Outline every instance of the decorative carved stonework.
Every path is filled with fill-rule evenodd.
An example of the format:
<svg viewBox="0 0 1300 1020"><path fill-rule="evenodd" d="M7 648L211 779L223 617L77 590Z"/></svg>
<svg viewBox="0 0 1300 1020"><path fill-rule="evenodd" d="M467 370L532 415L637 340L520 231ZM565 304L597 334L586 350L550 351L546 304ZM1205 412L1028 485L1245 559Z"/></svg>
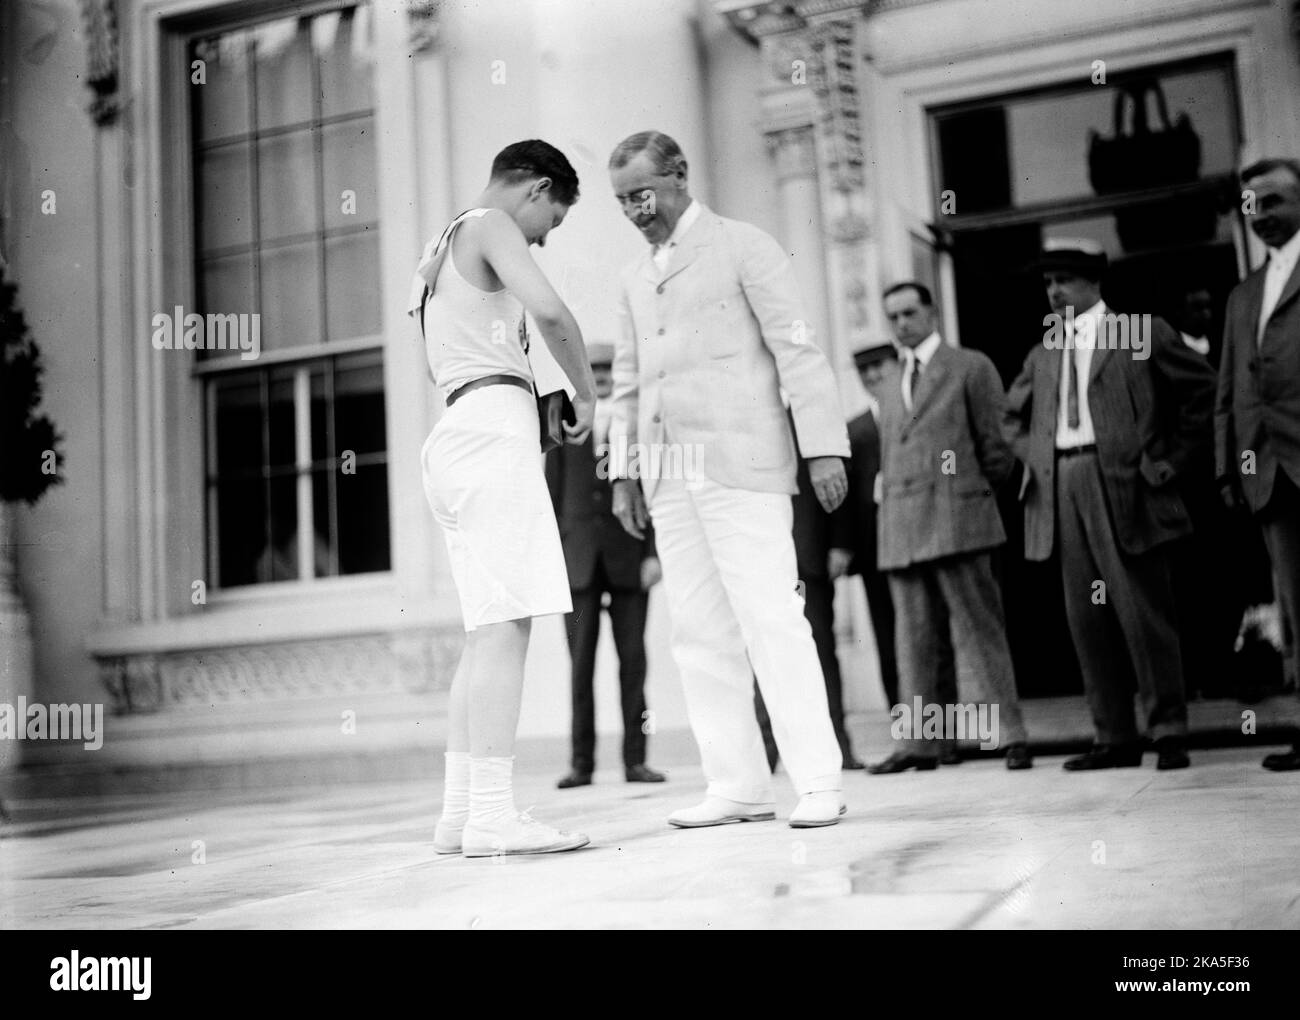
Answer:
<svg viewBox="0 0 1300 1020"><path fill-rule="evenodd" d="M116 0L79 0L86 38L87 56L86 73L87 83L95 94L88 109L97 126L106 126L114 123L121 109L121 99L118 93L119 56Z"/></svg>
<svg viewBox="0 0 1300 1020"><path fill-rule="evenodd" d="M407 15L409 30L409 39L413 52L424 52L433 48L436 44L439 32L439 23L442 0L407 0Z"/></svg>
<svg viewBox="0 0 1300 1020"><path fill-rule="evenodd" d="M319 698L345 694L388 691L425 692L448 689L463 641L461 631L429 631L339 639L121 656L105 659L101 664L103 680L118 714L156 712L171 707Z"/></svg>
<svg viewBox="0 0 1300 1020"><path fill-rule="evenodd" d="M875 341L873 315L879 290L873 183L865 150L867 108L860 91L865 56L861 51L860 31L864 21L882 5L878 0L863 3L846 0L805 0L791 3L715 0L714 7L761 48L763 79L757 86L765 111L764 132L779 180L797 174L814 177L818 185L825 250L827 285L834 298L830 309L831 345L846 364L848 352ZM813 165L810 173L801 144L811 135Z"/></svg>
<svg viewBox="0 0 1300 1020"><path fill-rule="evenodd" d="M765 136L768 152L776 164L778 180L784 180L794 177L815 177L817 172L814 132L810 126L770 132Z"/></svg>
<svg viewBox="0 0 1300 1020"><path fill-rule="evenodd" d="M821 135L826 149L826 166L833 188L844 191L861 189L865 185L860 108L855 61L855 43L856 23L847 19L819 23L810 35L816 59L811 64L809 82L817 96L822 125Z"/></svg>

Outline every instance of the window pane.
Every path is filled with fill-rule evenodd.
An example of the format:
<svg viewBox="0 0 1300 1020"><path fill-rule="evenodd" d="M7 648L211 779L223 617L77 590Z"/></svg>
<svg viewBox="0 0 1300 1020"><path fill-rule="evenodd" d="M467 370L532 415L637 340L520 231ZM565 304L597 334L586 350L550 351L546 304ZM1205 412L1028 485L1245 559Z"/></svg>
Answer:
<svg viewBox="0 0 1300 1020"><path fill-rule="evenodd" d="M296 462L294 396L293 369L279 369L272 373L269 389L269 465L272 469L281 468L292 468Z"/></svg>
<svg viewBox="0 0 1300 1020"><path fill-rule="evenodd" d="M248 143L242 143L225 145L201 152L198 157L199 241L202 250L252 243L251 194Z"/></svg>
<svg viewBox="0 0 1300 1020"><path fill-rule="evenodd" d="M317 228L315 209L315 179L312 132L306 129L261 140L258 145L259 166L259 208L261 236L264 241L292 235L315 232Z"/></svg>
<svg viewBox="0 0 1300 1020"><path fill-rule="evenodd" d="M321 84L322 114L327 117L367 109L372 105L371 86L371 35L369 9L363 9L325 14L313 20L312 33L315 53L319 62Z"/></svg>
<svg viewBox="0 0 1300 1020"><path fill-rule="evenodd" d="M200 306L198 310L202 313L241 313L255 310L253 296L253 259L250 253L207 259L200 265Z"/></svg>
<svg viewBox="0 0 1300 1020"><path fill-rule="evenodd" d="M312 478L313 491L314 541L314 557L315 577L333 576L337 573L332 555L336 555L337 551L333 545L333 536L330 520L331 482L336 476L335 471L328 468L320 468L313 471Z"/></svg>
<svg viewBox="0 0 1300 1020"><path fill-rule="evenodd" d="M311 457L314 462L326 461L330 456L330 425L324 372L322 367L322 371L312 373L311 382Z"/></svg>
<svg viewBox="0 0 1300 1020"><path fill-rule="evenodd" d="M340 574L349 574L390 569L389 540L389 518L386 465L369 465L358 468L356 475L337 475Z"/></svg>
<svg viewBox="0 0 1300 1020"><path fill-rule="evenodd" d="M191 62L187 70L192 83L194 73L193 60L203 60L204 83L191 85L194 102L195 127L198 139L205 140L248 133L249 85L247 51L249 33L240 31L197 42L192 49Z"/></svg>
<svg viewBox="0 0 1300 1020"><path fill-rule="evenodd" d="M261 479L263 460L263 412L261 401L259 376L244 373L214 381L210 397L215 403L216 463L208 468L223 480L240 477Z"/></svg>
<svg viewBox="0 0 1300 1020"><path fill-rule="evenodd" d="M1239 140L1232 74L1227 66L1203 66L1195 68L1156 69L1101 85L1085 84L1071 90L1008 98L935 113L941 190L952 190L958 215L1146 189L1228 173L1234 169Z"/></svg>
<svg viewBox="0 0 1300 1020"><path fill-rule="evenodd" d="M386 449L385 412L382 366L375 361L373 354L337 358L335 369L335 412L336 448L341 456L343 450L351 450L358 454L382 452Z"/></svg>
<svg viewBox="0 0 1300 1020"><path fill-rule="evenodd" d="M260 478L220 482L217 487L217 516L218 548L217 585L223 587L250 584L269 578L269 556L266 552L266 514L265 483ZM264 565L268 574L258 575Z"/></svg>
<svg viewBox="0 0 1300 1020"><path fill-rule="evenodd" d="M326 242L326 295L328 320L328 338L333 341L380 333L382 319L378 240L373 232L331 239Z"/></svg>
<svg viewBox="0 0 1300 1020"><path fill-rule="evenodd" d="M269 569L269 580L277 581L298 579L297 476L291 474L272 479L269 484L271 500L270 514L271 546L263 551L263 565Z"/></svg>
<svg viewBox="0 0 1300 1020"><path fill-rule="evenodd" d="M311 52L305 22L294 17L265 23L254 29L257 83L257 122L260 130L309 120L312 115L312 81Z"/></svg>
<svg viewBox="0 0 1300 1020"><path fill-rule="evenodd" d="M366 118L329 126L323 129L324 199L325 223L327 227L351 226L378 220L373 118ZM344 191L351 193L346 207L355 211L345 212Z"/></svg>
<svg viewBox="0 0 1300 1020"><path fill-rule="evenodd" d="M264 250L262 254L262 349L277 349L321 342L321 328L318 290L319 255L316 243L308 243Z"/></svg>

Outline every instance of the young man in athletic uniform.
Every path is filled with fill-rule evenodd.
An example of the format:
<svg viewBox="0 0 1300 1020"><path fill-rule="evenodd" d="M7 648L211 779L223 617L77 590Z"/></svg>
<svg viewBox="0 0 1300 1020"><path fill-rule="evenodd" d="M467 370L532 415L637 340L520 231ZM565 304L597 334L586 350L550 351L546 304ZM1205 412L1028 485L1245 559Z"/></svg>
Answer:
<svg viewBox="0 0 1300 1020"><path fill-rule="evenodd" d="M545 343L575 388L576 423L565 425L567 442L582 442L593 425L594 382L578 324L530 255L529 245L542 245L578 196L578 178L563 153L541 140L511 144L495 158L488 186L423 254L408 311L422 319L428 367L448 406L421 451L426 496L445 536L468 637L451 687L443 812L435 833L435 850L473 857L572 850L590 842L585 835L561 832L516 811L512 789L513 752L532 617L571 611L565 561L540 457L539 422L523 315L531 315Z"/></svg>

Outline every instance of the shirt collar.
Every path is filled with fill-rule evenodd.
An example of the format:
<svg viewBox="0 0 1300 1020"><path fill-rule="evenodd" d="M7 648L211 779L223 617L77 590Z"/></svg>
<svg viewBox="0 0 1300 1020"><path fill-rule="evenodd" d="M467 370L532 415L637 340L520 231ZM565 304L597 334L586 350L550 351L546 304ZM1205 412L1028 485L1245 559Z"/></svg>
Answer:
<svg viewBox="0 0 1300 1020"><path fill-rule="evenodd" d="M1279 249L1269 249L1270 266L1276 261L1285 266L1294 266L1300 256L1300 229Z"/></svg>
<svg viewBox="0 0 1300 1020"><path fill-rule="evenodd" d="M940 336L937 331L933 331L916 348L908 350L909 360L918 360L923 367L927 366L942 342Z"/></svg>
<svg viewBox="0 0 1300 1020"><path fill-rule="evenodd" d="M679 218L671 234L664 242L654 247L655 252L675 246L695 222L701 213L701 207L698 200L693 199Z"/></svg>

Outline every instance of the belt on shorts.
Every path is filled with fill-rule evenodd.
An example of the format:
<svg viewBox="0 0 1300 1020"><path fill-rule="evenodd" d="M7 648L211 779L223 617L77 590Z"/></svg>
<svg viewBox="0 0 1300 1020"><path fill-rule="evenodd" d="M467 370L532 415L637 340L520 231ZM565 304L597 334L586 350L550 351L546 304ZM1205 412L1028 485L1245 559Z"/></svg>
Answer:
<svg viewBox="0 0 1300 1020"><path fill-rule="evenodd" d="M476 379L459 387L446 397L446 405L449 407L462 396L471 391L483 387L493 385L512 385L517 386L532 394L533 388L531 384L520 377L504 374L497 374Z"/></svg>
<svg viewBox="0 0 1300 1020"><path fill-rule="evenodd" d="M1067 448L1057 449L1056 454L1057 458L1065 458L1078 455L1096 452L1097 448L1096 444L1086 444Z"/></svg>

